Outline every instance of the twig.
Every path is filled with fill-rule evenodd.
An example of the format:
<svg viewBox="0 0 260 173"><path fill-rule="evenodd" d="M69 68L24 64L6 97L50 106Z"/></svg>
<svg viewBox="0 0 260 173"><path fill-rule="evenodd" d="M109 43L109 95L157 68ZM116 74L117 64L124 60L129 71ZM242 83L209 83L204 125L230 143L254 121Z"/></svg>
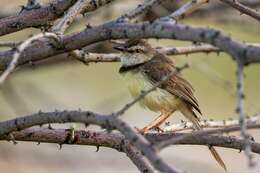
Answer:
<svg viewBox="0 0 260 173"><path fill-rule="evenodd" d="M61 19L59 21L56 25L53 26L52 31L53 32L59 34L64 34L65 31L70 25L77 16L77 15L81 13L85 5L88 3L87 0L79 0L71 7L70 7L67 13L65 13L64 17Z"/></svg>
<svg viewBox="0 0 260 173"><path fill-rule="evenodd" d="M82 62L86 64L90 63L91 62L96 62L94 63L101 62L119 62L120 60L120 54L114 53L109 53L105 54L99 53L91 53L83 51L76 50L74 51L69 53L70 56L72 56Z"/></svg>
<svg viewBox="0 0 260 173"><path fill-rule="evenodd" d="M204 120L200 122L201 127L205 129L206 128L221 128L228 127L236 125L238 126L239 124L239 120L218 120L220 121L212 120ZM175 132L189 130L193 130L193 124L190 122L182 122L182 123L165 126L163 129L166 132ZM260 117L258 114L255 116L253 116L245 119L246 121L246 123L260 123Z"/></svg>
<svg viewBox="0 0 260 173"><path fill-rule="evenodd" d="M219 0L227 4L241 12L243 14L245 14L252 17L253 18L259 21L260 21L260 13L259 13L255 10L248 7L239 2L240 1L234 0Z"/></svg>
<svg viewBox="0 0 260 173"><path fill-rule="evenodd" d="M191 133L186 133L185 135L177 137L172 139L166 140L156 145L157 150L158 149L161 149L167 147L167 146L179 143L180 141L194 139L198 136L203 137L201 136L216 134L228 133L240 130L240 126L236 125L231 125L233 126L229 126L221 128L214 129L204 130L195 131ZM260 123L250 122L246 124L248 125L247 126L251 128L260 128ZM250 143L252 142L251 140Z"/></svg>
<svg viewBox="0 0 260 173"><path fill-rule="evenodd" d="M222 51L221 50L213 46L204 44L205 45L194 45L179 47L158 47L154 48L159 52L168 55L186 55L196 53L209 53L214 52L218 53ZM77 51L70 52L69 55L74 57L75 58L76 58L84 63L89 64L87 63L93 62L97 63L98 62L119 62L120 60L120 54L118 53L94 53L76 50Z"/></svg>
<svg viewBox="0 0 260 173"><path fill-rule="evenodd" d="M253 156L251 153L251 148L250 139L249 133L248 135L246 131L247 127L245 117L246 119L246 117L244 109L244 96L245 98L244 91L244 75L243 70L244 66L242 62L238 60L237 65L237 108L236 110L239 115L239 123L241 131L241 136L246 142L245 155L247 156L249 164L250 167L254 166L253 157Z"/></svg>
<svg viewBox="0 0 260 173"><path fill-rule="evenodd" d="M13 48L18 46L20 43L14 42L0 42L0 47L9 47Z"/></svg>
<svg viewBox="0 0 260 173"><path fill-rule="evenodd" d="M100 1L92 0L78 0L68 11L64 16L57 24L52 27L52 32L56 33L60 35L63 35L66 29L71 25L73 21L79 14L83 14L89 11L93 11L91 10L93 3L96 10L99 7L109 3L112 1L104 0L98 0ZM72 50L71 55L75 55L73 57L78 54L78 52L74 52L74 54Z"/></svg>
<svg viewBox="0 0 260 173"><path fill-rule="evenodd" d="M192 0L188 2L175 11L171 14L165 17L160 18L159 20L174 20L175 22L179 20L180 19L182 19L200 7L205 4L209 2L209 0Z"/></svg>
<svg viewBox="0 0 260 173"><path fill-rule="evenodd" d="M10 73L12 73L18 63L19 59L21 56L23 51L28 47L29 47L32 42L41 38L51 38L57 41L59 40L59 39L56 34L52 33L40 33L28 39L19 45L15 51L14 55L13 53L13 58L12 60L4 72L1 74L0 79L0 85L3 84L6 79Z"/></svg>
<svg viewBox="0 0 260 173"><path fill-rule="evenodd" d="M130 20L136 17L141 14L146 12L150 9L155 5L160 4L162 0L145 0L142 4L138 5L134 10L132 10L118 18L117 21L126 20Z"/></svg>
<svg viewBox="0 0 260 173"><path fill-rule="evenodd" d="M73 21L79 14L83 14L87 12L92 11L113 1L111 0L79 0L71 7L70 7L68 11L64 16L52 29L52 31L58 34L64 34L65 30L70 26Z"/></svg>

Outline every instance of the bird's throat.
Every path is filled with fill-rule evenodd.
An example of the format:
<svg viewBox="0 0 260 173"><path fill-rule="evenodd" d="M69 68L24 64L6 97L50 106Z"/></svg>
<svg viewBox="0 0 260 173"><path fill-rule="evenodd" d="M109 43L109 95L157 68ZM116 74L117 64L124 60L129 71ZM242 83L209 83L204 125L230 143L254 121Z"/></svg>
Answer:
<svg viewBox="0 0 260 173"><path fill-rule="evenodd" d="M119 73L123 73L131 71L138 69L138 67L139 67L145 63L141 63L139 64L128 66L121 66L119 70Z"/></svg>

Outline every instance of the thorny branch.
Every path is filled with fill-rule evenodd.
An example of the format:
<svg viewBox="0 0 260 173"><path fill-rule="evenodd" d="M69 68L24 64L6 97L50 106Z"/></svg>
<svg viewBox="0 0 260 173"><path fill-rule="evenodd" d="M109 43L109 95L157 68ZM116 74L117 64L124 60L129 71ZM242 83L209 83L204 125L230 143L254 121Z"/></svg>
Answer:
<svg viewBox="0 0 260 173"><path fill-rule="evenodd" d="M171 19L175 21L176 22L180 19L182 19L191 13L199 8L203 5L209 2L209 0L192 0L190 1L185 4L168 16L162 18L161 20L167 20Z"/></svg>
<svg viewBox="0 0 260 173"><path fill-rule="evenodd" d="M33 9L29 10L23 10L22 13L18 13L18 14L0 19L0 36L15 32L29 27L39 27L37 28L45 27L49 28L48 27L52 26L53 21L58 18L62 16L66 10L72 6L76 1L77 0L56 0L46 6L41 6L38 8ZM113 0L90 0L87 6L86 5L82 13L93 11L102 6L112 2Z"/></svg>
<svg viewBox="0 0 260 173"><path fill-rule="evenodd" d="M250 16L259 21L260 21L260 13L255 10L252 9L244 5L237 0L219 0L231 6L239 11L243 14L249 15Z"/></svg>
<svg viewBox="0 0 260 173"><path fill-rule="evenodd" d="M107 115L103 115L96 113L88 111L57 111L55 112L41 112L7 121L0 122L0 136L8 134L14 131L17 131L34 126L39 125L55 123L62 123L75 122L87 124L92 124L100 126L110 131L116 129L122 133L131 143L134 146L143 153L146 158L150 161L154 168L162 172L169 173L179 173L180 171L173 167L168 165L157 155L156 151L146 139L133 128L126 123L115 116Z"/></svg>
<svg viewBox="0 0 260 173"><path fill-rule="evenodd" d="M168 38L172 39L207 43L211 44L234 57L242 59L245 64L254 63L260 62L259 53L260 55L260 47L239 42L232 39L228 36L218 30L206 28L198 28L187 26L189 25L174 24L167 22L143 22L139 23L110 23L91 28L88 28L78 33L68 35L61 37L59 47L54 47L46 40L33 44L25 50L22 54L23 59L18 63L20 64L41 59L59 54L81 48L96 42L112 39L133 38ZM0 52L0 69L3 69L11 61L14 51L9 49L8 51ZM41 49L37 49L40 45Z"/></svg>
<svg viewBox="0 0 260 173"><path fill-rule="evenodd" d="M107 147L115 149L119 151L124 152L125 147L130 144L120 133L112 132L111 133L94 131L88 130L75 130L75 139L72 143L68 143L69 129L59 129L37 128L30 128L17 132L12 132L14 141L27 141L45 143L50 143L74 145L85 145L94 146ZM217 133L213 135L203 135L205 136L197 135L191 137L193 138L187 138L179 141L172 145L183 145L181 144L190 145L207 145L209 144L213 146L223 147L236 149L241 150L245 150L246 141L235 136L227 136L221 135ZM176 138L188 134L183 132L169 133L152 133L154 132L145 134L145 138L155 145L162 142L167 140ZM260 144L251 140L252 151L256 153L260 153ZM250 129L259 128L259 124L258 127L255 125L260 123L257 121L254 126L253 123L248 123L248 128ZM7 135L0 137L0 140L11 140ZM239 130L239 124L237 123L231 126L238 127L234 130ZM228 127L222 127L223 129Z"/></svg>
<svg viewBox="0 0 260 173"><path fill-rule="evenodd" d="M21 44L15 49L15 53L14 53L12 61L10 63L3 73L1 74L0 79L0 85L4 83L5 79L13 72L15 68L18 63L19 59L20 58L22 53L25 49L29 47L32 42L41 38L51 38L57 42L59 41L59 39L57 35L52 33L41 33L39 34L34 36L28 39Z"/></svg>
<svg viewBox="0 0 260 173"><path fill-rule="evenodd" d="M217 129L204 130L188 133L150 133L143 136L137 133L137 131L126 123L117 117L121 115L133 105L155 89L176 72L174 72L167 76L154 87L147 91L145 91L138 97L118 111L108 115L103 115L87 111L39 112L29 116L17 118L12 120L0 122L0 140L11 140L47 142L53 143L66 144L92 145L110 147L126 153L127 155L138 168L142 172L154 172L152 166L156 169L162 172L172 172L176 173L181 172L173 166L171 167L162 160L157 154L157 150L173 144L189 144L219 146L237 149L244 150L251 164L251 150L256 153L260 153L260 144L249 139L246 128L260 128L260 126L258 118L246 120L243 105L244 92L243 89L243 71L244 65L260 62L260 45L250 45L236 41L222 32L218 30L206 28L199 28L191 27L187 25L175 24L170 19L178 20L196 10L204 4L209 2L208 0L190 1L182 6L170 15L160 18L156 21L133 23L127 22L130 20L147 11L153 6L160 4L163 0L146 0L135 9L119 17L115 20L93 27L88 26L87 28L79 32L68 35L63 35L77 15L92 11L113 1L113 0L74 0L66 1L62 0L56 1L46 6L41 6L34 0L29 0L27 5L19 14L0 19L0 36L30 27L43 27L47 29L53 25L53 21L63 16L56 25L52 26L52 31L62 34L59 38L53 33L48 33L40 34L28 39L22 43L14 43L8 42L0 44L0 46L15 47L18 48L0 52L0 70L4 70L0 78L2 84L6 78L14 69L18 65L47 58L59 54L67 52L71 55L86 63L91 62L110 62L119 61L118 54L101 54L78 51L79 49L97 42L102 41L115 39L144 38L166 38L196 42L205 43L210 45L200 45L178 48L157 48L158 51L170 55L188 54L198 52L226 52L237 62L238 66L237 78L238 82L237 92L238 100L237 110L240 116L239 125L237 121L230 124L220 125L215 125L205 123L203 127L213 128ZM72 142L66 141L69 133L65 130L35 129L26 129L37 125L56 123L66 123L68 122L78 122L86 124L94 124L106 129L109 132L76 131L76 137ZM260 19L259 15L256 11L245 6L237 1L221 0L242 12L258 20ZM242 138L219 135L219 134L236 131L241 129ZM184 128L176 128L175 125L165 128L169 131L181 131L191 128L187 123ZM95 133L99 135L98 141L96 138L85 138L87 134L90 136ZM54 44L48 39L43 38L48 37L55 38L56 42ZM117 129L121 134L110 131ZM145 162L144 156L150 163ZM187 67L183 66L180 70Z"/></svg>
<svg viewBox="0 0 260 173"><path fill-rule="evenodd" d="M245 117L246 117L244 107L244 97L245 99L244 90L244 74L243 72L244 66L240 60L238 60L237 63L237 106L236 110L239 116L239 123L241 131L241 135L244 140L246 141L245 152L249 162L249 166L254 166L253 157L251 153L250 135L246 132L247 128Z"/></svg>

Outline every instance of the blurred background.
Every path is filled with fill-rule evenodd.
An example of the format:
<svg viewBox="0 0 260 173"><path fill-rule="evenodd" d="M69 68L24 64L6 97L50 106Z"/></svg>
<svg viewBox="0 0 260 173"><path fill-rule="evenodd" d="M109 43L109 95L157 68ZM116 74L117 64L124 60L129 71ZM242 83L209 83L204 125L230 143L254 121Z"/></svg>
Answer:
<svg viewBox="0 0 260 173"><path fill-rule="evenodd" d="M123 78L118 73L120 63L101 63L85 65L80 62L66 56L61 55L53 60L45 60L16 70L1 88L0 93L0 120L5 120L40 111L52 111L56 109L75 109L90 110L101 113L109 113L117 110L132 99L125 86ZM96 152L96 147L84 146L72 146L64 145L61 151L58 145L52 144L42 144L38 146L34 143L19 142L17 146L8 142L0 141L0 171L8 173L41 173L45 172L54 173L61 173L72 172L76 173L87 172L104 173L131 172L138 172L138 170L124 154L111 149L103 148ZM206 54L199 53L186 56L179 56L171 57L178 66L187 62L191 67L182 73L195 87L195 94L199 101L205 119L237 119L235 112L236 101L235 94L236 81L235 70L235 64L226 53L214 54L216 53ZM180 22L194 26L213 27L221 30L227 33L236 40L252 43L260 43L260 23L252 18L246 16L218 1L210 3ZM173 146L163 150L160 154L169 164L173 164L179 168L191 173L208 172L215 173L224 172L216 163L205 146ZM95 25L113 19L138 5L141 1L135 0L118 1L89 14L84 17L79 16L67 33L81 30L88 23ZM251 65L245 68L245 91L246 96L245 107L247 115L251 116L260 113L260 78L260 65ZM256 173L260 171L260 155L254 155L254 160L258 163L254 168L248 168L246 159L243 153L229 149L217 148L226 163L229 173L241 172ZM133 126L142 127L156 117L156 113L145 110L135 104L122 118ZM151 20L158 16L166 15L171 11L187 1L178 1L174 3L170 0L165 0L164 4L150 10L146 15L141 16L138 20ZM0 18L19 12L21 6L26 4L26 0L0 0L1 7ZM16 33L0 37L0 41L21 41L40 31L36 29L27 29ZM150 39L149 42L155 46L173 46L190 45L190 42L167 40L158 40ZM84 48L95 52L113 52L112 47L106 42ZM168 120L172 123L177 123L184 119L178 112ZM251 7L260 8L259 0L245 2ZM260 140L259 130L250 131L256 140ZM41 4L51 2L48 0L44 0ZM79 124L76 128L83 128Z"/></svg>

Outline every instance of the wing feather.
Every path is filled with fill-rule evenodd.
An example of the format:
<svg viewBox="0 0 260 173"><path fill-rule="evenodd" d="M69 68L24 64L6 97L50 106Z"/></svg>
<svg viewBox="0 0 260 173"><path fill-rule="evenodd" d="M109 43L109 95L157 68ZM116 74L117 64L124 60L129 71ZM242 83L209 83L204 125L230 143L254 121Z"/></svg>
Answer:
<svg viewBox="0 0 260 173"><path fill-rule="evenodd" d="M190 105L195 109L201 114L201 112L199 108L198 102L193 93L194 90L190 83L179 75L177 74L178 75L173 75L170 79L161 85L160 88L167 90L170 93L178 97ZM139 68L141 68L141 69L147 76L152 82L156 83L163 79L162 78L162 77L168 75L174 70L176 69L173 63L170 59L163 55L158 53L158 54L154 56L151 60Z"/></svg>

